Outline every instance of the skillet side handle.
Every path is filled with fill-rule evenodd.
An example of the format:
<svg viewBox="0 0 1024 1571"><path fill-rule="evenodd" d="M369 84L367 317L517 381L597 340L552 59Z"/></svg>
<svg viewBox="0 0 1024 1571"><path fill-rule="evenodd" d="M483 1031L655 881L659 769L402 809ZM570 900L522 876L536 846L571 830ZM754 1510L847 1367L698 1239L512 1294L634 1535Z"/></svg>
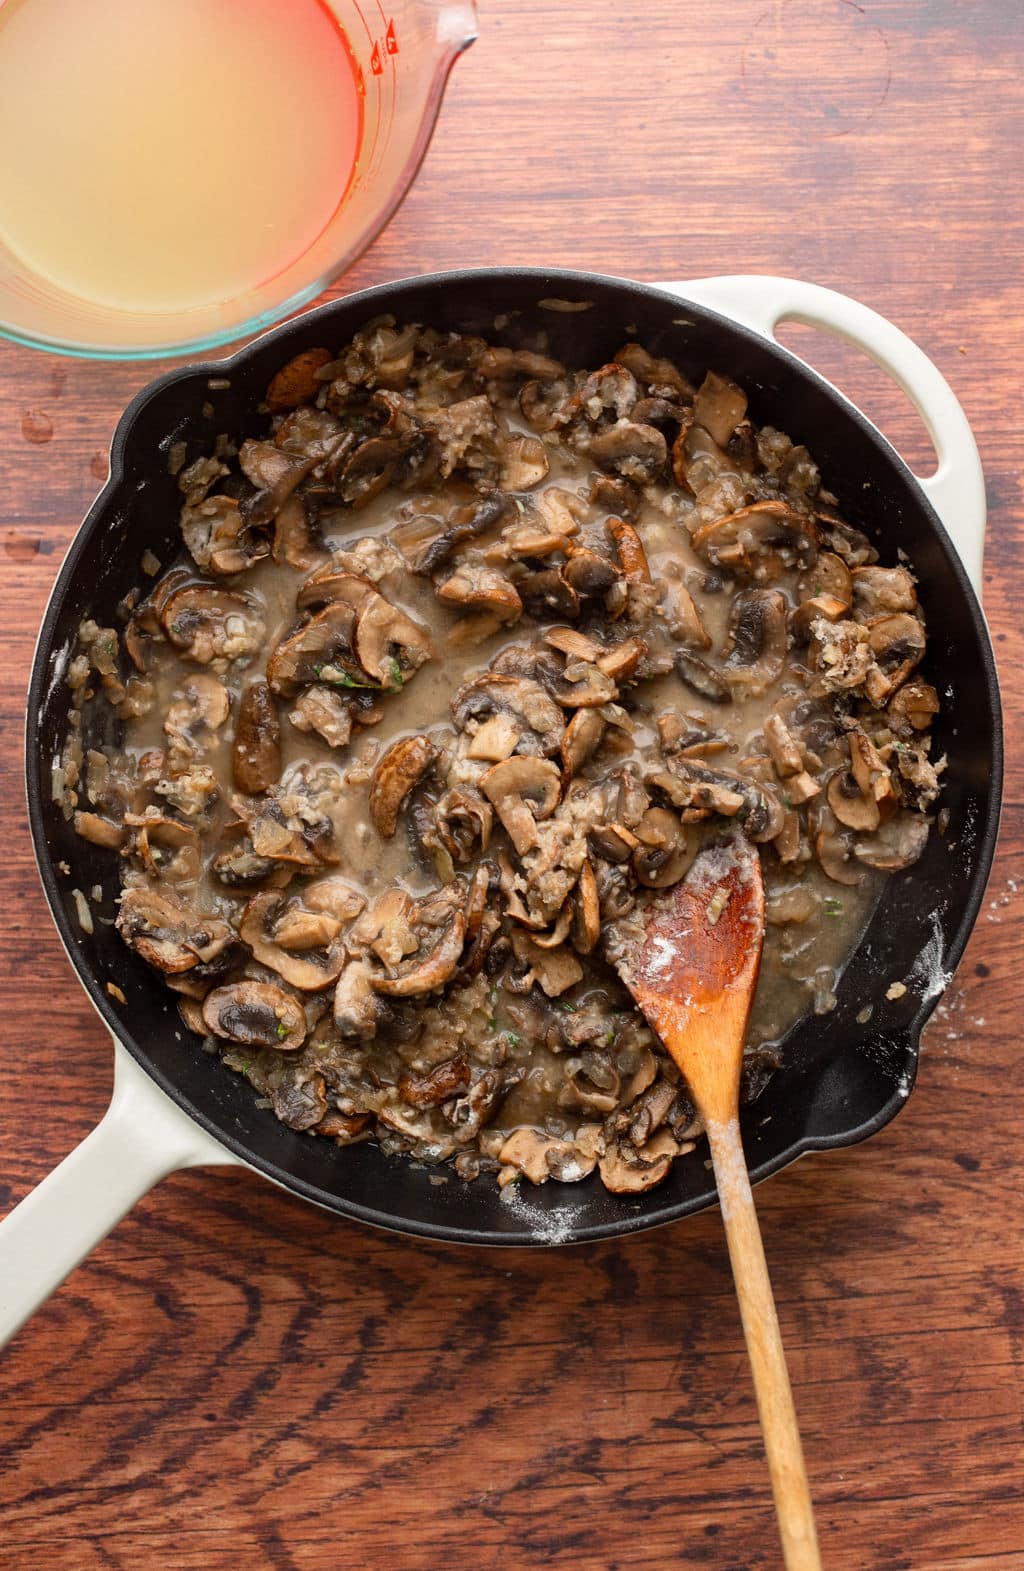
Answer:
<svg viewBox="0 0 1024 1571"><path fill-rule="evenodd" d="M234 1164L237 1160L187 1117L150 1079L115 1038L115 1076L111 1104L98 1126L0 1223L0 1346L4 1345L82 1259L156 1182L177 1169L204 1164Z"/></svg>
<svg viewBox="0 0 1024 1571"><path fill-rule="evenodd" d="M938 465L932 476L914 476L938 514L964 566L979 602L981 598L986 508L984 477L977 446L965 413L945 378L919 346L885 317L852 298L821 286L783 277L738 275L666 284L662 287L732 318L770 339L782 321L793 321L828 331L865 352L900 386L920 414L936 450Z"/></svg>

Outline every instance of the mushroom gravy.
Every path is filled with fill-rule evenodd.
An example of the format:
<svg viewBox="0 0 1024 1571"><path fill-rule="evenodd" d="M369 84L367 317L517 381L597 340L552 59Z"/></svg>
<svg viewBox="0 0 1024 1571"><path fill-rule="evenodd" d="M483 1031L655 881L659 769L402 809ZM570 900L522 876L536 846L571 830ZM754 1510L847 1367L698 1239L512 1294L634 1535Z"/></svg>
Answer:
<svg viewBox="0 0 1024 1571"><path fill-rule="evenodd" d="M576 1180L597 1169L614 1193L656 1185L701 1133L684 1084L601 953L608 926L683 877L701 843L734 819L762 850L769 924L748 1049L747 1095L756 1095L783 1035L809 1007L824 1013L888 871L911 864L923 850L943 762L928 758L935 690L916 673L926 644L913 578L906 566L880 567L870 542L841 518L806 449L747 419L743 390L713 371L695 389L677 367L631 344L596 372L570 372L546 355L380 320L339 352L307 350L271 380L262 434L180 465L182 556L125 604L122 631L85 624L68 675L76 705L56 790L80 834L122 857L119 932L179 996L182 1019L294 1129L454 1164L460 1176ZM116 745L90 746L92 734L110 735L110 708L119 722Z"/></svg>

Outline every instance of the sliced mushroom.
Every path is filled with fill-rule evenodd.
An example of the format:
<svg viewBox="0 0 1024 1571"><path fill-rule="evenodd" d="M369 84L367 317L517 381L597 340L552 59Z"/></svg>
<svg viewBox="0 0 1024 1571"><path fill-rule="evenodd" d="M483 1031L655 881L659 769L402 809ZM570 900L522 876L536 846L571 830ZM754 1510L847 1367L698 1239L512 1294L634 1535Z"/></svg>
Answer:
<svg viewBox="0 0 1024 1571"><path fill-rule="evenodd" d="M493 813L490 805L474 787L452 788L440 798L435 809L435 817L439 838L455 862L469 862L477 850L484 852L488 848L493 822Z"/></svg>
<svg viewBox="0 0 1024 1571"><path fill-rule="evenodd" d="M600 1160L599 1167L602 1182L611 1193L620 1194L645 1193L660 1183L668 1176L674 1156L667 1152L657 1155L651 1161L645 1158L626 1142L616 1141L609 1146Z"/></svg>
<svg viewBox="0 0 1024 1571"><path fill-rule="evenodd" d="M940 704L935 688L929 683L920 680L904 681L890 700L886 710L886 717L892 729L900 735L909 736L911 732L927 730L932 717L940 711Z"/></svg>
<svg viewBox="0 0 1024 1571"><path fill-rule="evenodd" d="M457 691L451 703L452 718L459 729L468 730L473 720L483 722L496 714L507 714L522 728L518 748L521 753L538 756L550 756L558 751L566 727L561 710L539 683L529 678L501 674L490 671L470 680Z"/></svg>
<svg viewBox="0 0 1024 1571"><path fill-rule="evenodd" d="M504 441L499 483L504 491L512 493L530 490L546 478L549 472L549 462L544 444L535 436L513 435Z"/></svg>
<svg viewBox="0 0 1024 1571"><path fill-rule="evenodd" d="M370 1041L376 1036L382 1004L371 984L369 964L363 958L348 961L340 974L334 994L333 1009L334 1023L342 1037L349 1040Z"/></svg>
<svg viewBox="0 0 1024 1571"><path fill-rule="evenodd" d="M591 861L583 861L572 902L571 941L578 954L591 954L599 941L601 922L599 895L595 873Z"/></svg>
<svg viewBox="0 0 1024 1571"><path fill-rule="evenodd" d="M539 619L556 617L572 619L580 615L581 608L578 594L559 568L547 568L527 574L518 580L517 589L524 607L533 616Z"/></svg>
<svg viewBox="0 0 1024 1571"><path fill-rule="evenodd" d="M514 621L522 612L523 602L514 584L506 575L491 568L478 565L462 565L436 589L438 598L452 605L492 611L500 622Z"/></svg>
<svg viewBox="0 0 1024 1571"><path fill-rule="evenodd" d="M708 649L711 645L711 639L706 630L692 595L680 579L665 581L662 591L662 606L669 631L687 647L695 649Z"/></svg>
<svg viewBox="0 0 1024 1571"><path fill-rule="evenodd" d="M877 566L864 566L853 569L852 580L854 613L858 620L866 620L893 613L914 611L917 605L917 596L914 578L905 567L884 568Z"/></svg>
<svg viewBox="0 0 1024 1571"><path fill-rule="evenodd" d="M848 733L852 772L862 794L876 803L882 820L889 818L896 810L898 802L893 786L891 773L883 758L862 730L855 728Z"/></svg>
<svg viewBox="0 0 1024 1571"><path fill-rule="evenodd" d="M834 623L841 621L846 615L849 609L849 602L826 594L818 594L801 602L789 619L791 632L798 643L806 643L812 637L815 623L819 621Z"/></svg>
<svg viewBox="0 0 1024 1571"><path fill-rule="evenodd" d="M387 688L401 687L404 679L433 656L432 644L426 629L378 594L360 609L357 616L354 639L355 652L364 671L376 682Z"/></svg>
<svg viewBox="0 0 1024 1571"><path fill-rule="evenodd" d="M444 985L453 975L459 963L466 932L466 919L461 911L457 911L432 952L424 959L417 959L390 977L375 975L371 976L371 984L376 991L390 997L408 997L429 992Z"/></svg>
<svg viewBox="0 0 1024 1571"><path fill-rule="evenodd" d="M436 1065L428 1073L417 1075L405 1073L400 1076L397 1083L398 1094L402 1101L418 1109L436 1107L456 1096L469 1086L471 1078L469 1062L463 1053L458 1053Z"/></svg>
<svg viewBox="0 0 1024 1571"><path fill-rule="evenodd" d="M319 681L350 689L368 685L366 674L352 652L356 615L352 606L342 601L328 603L293 633L280 640L270 655L267 666L267 680L272 691L282 697L294 696L303 686Z"/></svg>
<svg viewBox="0 0 1024 1571"><path fill-rule="evenodd" d="M200 839L196 828L178 818L165 817L155 808L149 807L143 815L125 814L124 825L131 830L130 851L138 856L145 870L154 878L173 882L196 882L200 873Z"/></svg>
<svg viewBox="0 0 1024 1571"><path fill-rule="evenodd" d="M332 915L340 922L344 923L355 919L366 906L366 898L343 877L329 876L308 883L302 891L303 905L313 912L322 912Z"/></svg>
<svg viewBox="0 0 1024 1571"><path fill-rule="evenodd" d="M615 424L591 439L588 448L589 457L602 468L620 475L638 485L646 484L666 472L668 463L668 447L663 433L654 426L620 418Z"/></svg>
<svg viewBox="0 0 1024 1571"><path fill-rule="evenodd" d="M859 831L871 831L878 828L880 821L878 804L870 793L864 793L851 771L842 769L834 772L830 778L826 790L828 803L837 820L846 827Z"/></svg>
<svg viewBox="0 0 1024 1571"><path fill-rule="evenodd" d="M872 621L868 626L868 641L876 666L868 671L864 685L871 702L880 708L920 662L924 655L926 642L925 629L919 618L908 613L898 613Z"/></svg>
<svg viewBox="0 0 1024 1571"><path fill-rule="evenodd" d="M569 780L580 771L585 763L596 751L606 730L606 722L598 708L582 708L575 711L562 738L561 751L565 781Z"/></svg>
<svg viewBox="0 0 1024 1571"><path fill-rule="evenodd" d="M280 777L282 759L279 717L268 683L262 679L249 684L240 697L232 750L232 772L235 785L246 794L255 795L268 790Z"/></svg>
<svg viewBox="0 0 1024 1571"><path fill-rule="evenodd" d="M786 620L786 601L780 591L768 589L750 589L737 594L731 607L729 623L729 649L723 668L723 675L730 685L752 695L761 694L781 677L789 647Z"/></svg>
<svg viewBox="0 0 1024 1571"><path fill-rule="evenodd" d="M293 907L284 911L274 924L274 941L282 948L293 952L327 948L339 934L342 924L335 916L323 911L318 912L298 907Z"/></svg>
<svg viewBox="0 0 1024 1571"><path fill-rule="evenodd" d="M320 685L313 685L302 691L288 715L289 723L297 730L304 733L315 732L332 748L343 748L351 739L354 723L354 713L351 701L336 690Z"/></svg>
<svg viewBox="0 0 1024 1571"><path fill-rule="evenodd" d="M324 558L326 551L303 497L294 494L278 509L274 522L272 553L274 561L307 571Z"/></svg>
<svg viewBox="0 0 1024 1571"><path fill-rule="evenodd" d="M625 684L635 677L641 662L648 655L648 646L644 639L635 636L623 640L599 655L595 663L598 670L616 684Z"/></svg>
<svg viewBox="0 0 1024 1571"><path fill-rule="evenodd" d="M512 501L505 492L498 491L469 507L456 509L444 530L429 543L416 562L414 570L420 575L429 576L446 565L457 548L469 540L478 538L497 526L505 516Z"/></svg>
<svg viewBox="0 0 1024 1571"><path fill-rule="evenodd" d="M699 656L688 649L676 649L673 659L675 672L683 683L699 696L711 702L724 705L732 702L732 691L724 677Z"/></svg>
<svg viewBox="0 0 1024 1571"><path fill-rule="evenodd" d="M75 811L73 819L74 829L81 837L94 844L109 850L116 850L122 845L124 838L124 830L123 826L95 813L87 811Z"/></svg>
<svg viewBox="0 0 1024 1571"><path fill-rule="evenodd" d="M520 1127L506 1138L498 1153L498 1160L506 1171L499 1176L499 1183L502 1187L520 1172L535 1185L540 1185L548 1181L552 1174L549 1162L553 1156L567 1154L571 1149L567 1142L545 1134L534 1128Z"/></svg>
<svg viewBox="0 0 1024 1571"><path fill-rule="evenodd" d="M561 795L561 779L557 766L548 760L525 756L515 756L493 766L481 777L480 788L491 803L520 857L537 845L537 821L545 819L554 811Z"/></svg>
<svg viewBox="0 0 1024 1571"><path fill-rule="evenodd" d="M688 846L685 828L676 815L666 808L650 807L633 830L640 845L634 850L632 859L634 871L639 882L651 888L667 888L679 882L696 854L696 846Z"/></svg>
<svg viewBox="0 0 1024 1571"><path fill-rule="evenodd" d="M240 573L269 553L270 545L265 529L251 523L242 516L236 499L227 495L207 496L193 506L186 505L181 511L181 528L184 544L199 568L216 574L229 575Z"/></svg>
<svg viewBox="0 0 1024 1571"><path fill-rule="evenodd" d="M274 1049L281 1052L293 1052L302 1047L306 1034L305 1014L298 1000L275 985L248 980L215 989L204 999L202 1017L207 1030L213 1035L245 1046Z"/></svg>
<svg viewBox="0 0 1024 1571"><path fill-rule="evenodd" d="M622 519L615 517L609 517L607 525L614 541L624 575L629 582L650 583L651 577L646 555L640 536L633 525Z"/></svg>
<svg viewBox="0 0 1024 1571"><path fill-rule="evenodd" d="M611 560L586 547L570 548L565 565L560 569L565 582L582 598L596 598L605 596L620 579L620 570Z"/></svg>
<svg viewBox="0 0 1024 1571"><path fill-rule="evenodd" d="M746 414L747 400L745 393L733 381L709 370L694 398L693 413L695 421L706 430L718 446L724 449Z"/></svg>
<svg viewBox="0 0 1024 1571"><path fill-rule="evenodd" d="M347 604L355 613L378 594L375 584L368 578L331 564L312 574L301 586L296 597L296 605L299 610L317 611L333 603ZM350 623L354 627L354 615Z"/></svg>
<svg viewBox="0 0 1024 1571"><path fill-rule="evenodd" d="M614 1111L618 1105L621 1091L621 1076L609 1054L589 1049L577 1058L567 1060L566 1066L567 1078L558 1098L559 1106L572 1110L578 1110L605 1115Z"/></svg>
<svg viewBox="0 0 1024 1571"><path fill-rule="evenodd" d="M849 568L842 558L830 551L819 551L813 570L813 591L816 596L821 596L840 601L847 611L851 607L853 596L853 579Z"/></svg>
<svg viewBox="0 0 1024 1571"><path fill-rule="evenodd" d="M207 664L215 658L232 660L256 654L262 645L265 634L265 624L261 613L253 598L240 592L205 586L191 586L176 591L164 605L161 621L168 638L180 654L201 664Z"/></svg>
<svg viewBox="0 0 1024 1571"><path fill-rule="evenodd" d="M832 811L816 802L812 832L815 853L824 873L833 881L848 886L853 886L862 882L863 874L852 858L852 844L850 834L842 830Z"/></svg>
<svg viewBox="0 0 1024 1571"><path fill-rule="evenodd" d="M339 947L329 947L320 953L298 954L282 946L277 940L275 933L276 920L284 913L284 899L279 893L268 892L255 895L245 908L239 926L239 936L249 947L256 961L281 975L290 985L303 991L318 992L335 982L341 972L344 958Z"/></svg>
<svg viewBox="0 0 1024 1571"><path fill-rule="evenodd" d="M859 861L880 871L893 872L908 867L918 860L924 851L929 835L929 824L925 818L903 812L882 825L876 833L859 838L854 847L854 854Z"/></svg>
<svg viewBox="0 0 1024 1571"><path fill-rule="evenodd" d="M536 983L548 997L559 997L582 979L583 971L576 957L563 947L549 949L536 945L531 934L517 929L512 935L512 945L517 958L525 970L522 980L525 990Z"/></svg>
<svg viewBox="0 0 1024 1571"><path fill-rule="evenodd" d="M781 717L775 712L767 717L763 727L765 739L776 772L780 779L785 779L803 771L803 757L801 747Z"/></svg>
<svg viewBox="0 0 1024 1571"><path fill-rule="evenodd" d="M816 534L813 520L780 501L763 501L743 508L731 514L702 525L692 537L693 548L714 566L721 566L734 572L753 573L763 555L774 551L803 568L814 562L816 554Z"/></svg>
<svg viewBox="0 0 1024 1571"><path fill-rule="evenodd" d="M122 895L116 925L124 940L149 964L166 973L175 975L208 963L232 943L235 936L228 924L219 919L201 914L169 895L144 886L130 887Z"/></svg>
<svg viewBox="0 0 1024 1571"><path fill-rule="evenodd" d="M428 737L421 735L399 739L387 749L375 766L369 792L370 813L379 834L384 838L390 838L396 833L398 816L405 799L421 780L436 758L438 750Z"/></svg>

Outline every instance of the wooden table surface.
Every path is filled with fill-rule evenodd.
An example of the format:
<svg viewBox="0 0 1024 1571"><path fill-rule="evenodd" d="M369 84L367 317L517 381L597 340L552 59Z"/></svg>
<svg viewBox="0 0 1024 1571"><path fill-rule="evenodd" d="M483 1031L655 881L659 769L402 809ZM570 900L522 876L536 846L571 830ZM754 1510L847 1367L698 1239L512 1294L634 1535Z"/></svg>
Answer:
<svg viewBox="0 0 1024 1571"><path fill-rule="evenodd" d="M697 8L651 0L492 0L484 5L479 43L457 67L431 153L398 218L346 279L347 288L466 262L577 265L652 280L751 270L797 275L845 290L882 310L916 338L950 379L976 428L991 501L984 595L1003 675L1010 762L1000 853L976 935L929 1030L919 1086L901 1118L864 1147L800 1162L758 1193L827 1566L836 1571L1016 1571L1024 1566L1024 1235L1021 1052L1022 783L1021 330L1024 14L1018 0L733 0ZM442 1248L377 1234L316 1211L242 1172L173 1176L142 1202L25 1328L0 1361L0 1567L84 1571L389 1568L399 1571L621 1571L651 1566L779 1567L768 1482L718 1213L597 1249L500 1253ZM0 1020L0 1209L22 1196L93 1126L110 1094L110 1045L65 961L36 881L21 789L24 700L36 627L63 552L103 475L116 416L150 371L57 359L0 343L0 891ZM929 445L917 416L874 367L815 334L785 335L846 387L925 471Z"/></svg>

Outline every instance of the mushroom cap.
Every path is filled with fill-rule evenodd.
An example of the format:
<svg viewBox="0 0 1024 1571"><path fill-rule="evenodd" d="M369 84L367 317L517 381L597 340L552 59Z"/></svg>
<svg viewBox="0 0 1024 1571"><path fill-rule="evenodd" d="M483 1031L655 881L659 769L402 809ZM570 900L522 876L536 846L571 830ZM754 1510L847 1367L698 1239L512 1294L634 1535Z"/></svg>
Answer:
<svg viewBox="0 0 1024 1571"><path fill-rule="evenodd" d="M124 940L151 965L166 973L175 975L209 963L227 948L235 938L230 926L220 919L196 912L177 898L146 886L137 886L124 890L116 925Z"/></svg>
<svg viewBox="0 0 1024 1571"><path fill-rule="evenodd" d="M741 388L729 379L709 370L701 386L694 397L693 416L696 423L706 430L720 448L725 448L734 432L744 418L747 410L747 397Z"/></svg>
<svg viewBox="0 0 1024 1571"><path fill-rule="evenodd" d="M279 974L290 985L307 992L321 991L337 980L345 961L340 946L332 945L316 955L295 953L278 943L274 934L275 919L285 912L285 897L277 892L268 891L254 896L246 906L239 924L239 936L249 947L256 961Z"/></svg>
<svg viewBox="0 0 1024 1571"><path fill-rule="evenodd" d="M302 585L296 596L296 605L299 610L318 610L332 603L344 603L356 611L380 592L370 580L347 570L340 570L332 563L314 572Z"/></svg>
<svg viewBox="0 0 1024 1571"><path fill-rule="evenodd" d="M272 691L282 697L295 696L301 687L321 680L324 667L338 674L332 678L345 688L367 685L366 674L351 652L356 615L352 606L342 600L330 602L277 644L267 661L267 680Z"/></svg>
<svg viewBox="0 0 1024 1571"><path fill-rule="evenodd" d="M247 794L256 795L269 789L280 777L282 760L279 718L268 683L261 679L250 684L241 694L232 746L232 775L237 788Z"/></svg>
<svg viewBox="0 0 1024 1571"><path fill-rule="evenodd" d="M401 687L404 676L419 668L434 652L426 629L378 593L373 598L365 602L357 613L354 640L354 649L363 671L375 681L387 688Z"/></svg>
<svg viewBox="0 0 1024 1571"><path fill-rule="evenodd" d="M734 597L729 619L729 649L723 668L723 675L731 685L753 695L762 693L780 677L784 668L789 646L787 627L787 604L781 591L758 588L742 591Z"/></svg>
<svg viewBox="0 0 1024 1571"><path fill-rule="evenodd" d="M527 755L515 755L492 766L480 779L480 788L492 805L520 855L524 855L537 844L536 821L547 818L557 805L561 794L561 775L556 765L549 760Z"/></svg>
<svg viewBox="0 0 1024 1571"><path fill-rule="evenodd" d="M828 804L839 823L856 831L873 831L879 827L880 817L878 805L869 793L864 793L851 771L840 768L831 775L826 790Z"/></svg>
<svg viewBox="0 0 1024 1571"><path fill-rule="evenodd" d="M714 566L726 567L735 572L752 573L760 556L766 551L784 549L791 552L798 565L807 566L816 559L817 541L814 520L779 501L765 501L752 504L701 526L692 537L693 548Z"/></svg>
<svg viewBox="0 0 1024 1571"><path fill-rule="evenodd" d="M369 792L369 809L376 828L383 838L390 838L396 833L398 816L405 799L420 781L437 756L437 749L427 736L418 735L399 739L386 750L375 765Z"/></svg>
<svg viewBox="0 0 1024 1571"><path fill-rule="evenodd" d="M659 889L668 888L679 882L696 854L696 845L689 847L685 828L676 815L667 809L658 807L649 807L633 830L640 844L633 851L632 862L637 879L648 887Z"/></svg>
<svg viewBox="0 0 1024 1571"><path fill-rule="evenodd" d="M306 1034L306 1019L301 1004L291 995L272 984L244 980L214 990L205 999L202 1009L203 1022L212 1035L247 1046L270 1047L282 1052L294 1052L302 1047Z"/></svg>
<svg viewBox="0 0 1024 1571"><path fill-rule="evenodd" d="M191 585L175 591L163 606L161 621L169 641L185 657L205 665L215 658L233 659L257 653L262 645L265 633L265 623L256 601L249 595L215 586Z"/></svg>
<svg viewBox="0 0 1024 1571"><path fill-rule="evenodd" d="M520 723L523 731L518 744L519 753L547 757L558 751L566 727L561 710L541 684L531 678L486 671L459 687L451 702L451 713L456 726L464 731L471 720L485 721L494 714L507 713Z"/></svg>
<svg viewBox="0 0 1024 1571"><path fill-rule="evenodd" d="M602 468L613 471L639 484L647 483L657 475L667 471L668 449L664 434L654 426L622 418L606 430L598 433L590 440L587 450L591 460Z"/></svg>
<svg viewBox="0 0 1024 1571"><path fill-rule="evenodd" d="M887 872L893 872L908 867L918 860L924 851L929 835L929 822L924 818L904 811L884 823L873 835L861 837L854 846L854 855L865 865Z"/></svg>
<svg viewBox="0 0 1024 1571"><path fill-rule="evenodd" d="M466 919L462 911L456 911L434 949L425 958L415 957L392 976L373 975L370 980L374 990L389 997L408 997L429 992L443 986L453 975L459 963L466 934Z"/></svg>

